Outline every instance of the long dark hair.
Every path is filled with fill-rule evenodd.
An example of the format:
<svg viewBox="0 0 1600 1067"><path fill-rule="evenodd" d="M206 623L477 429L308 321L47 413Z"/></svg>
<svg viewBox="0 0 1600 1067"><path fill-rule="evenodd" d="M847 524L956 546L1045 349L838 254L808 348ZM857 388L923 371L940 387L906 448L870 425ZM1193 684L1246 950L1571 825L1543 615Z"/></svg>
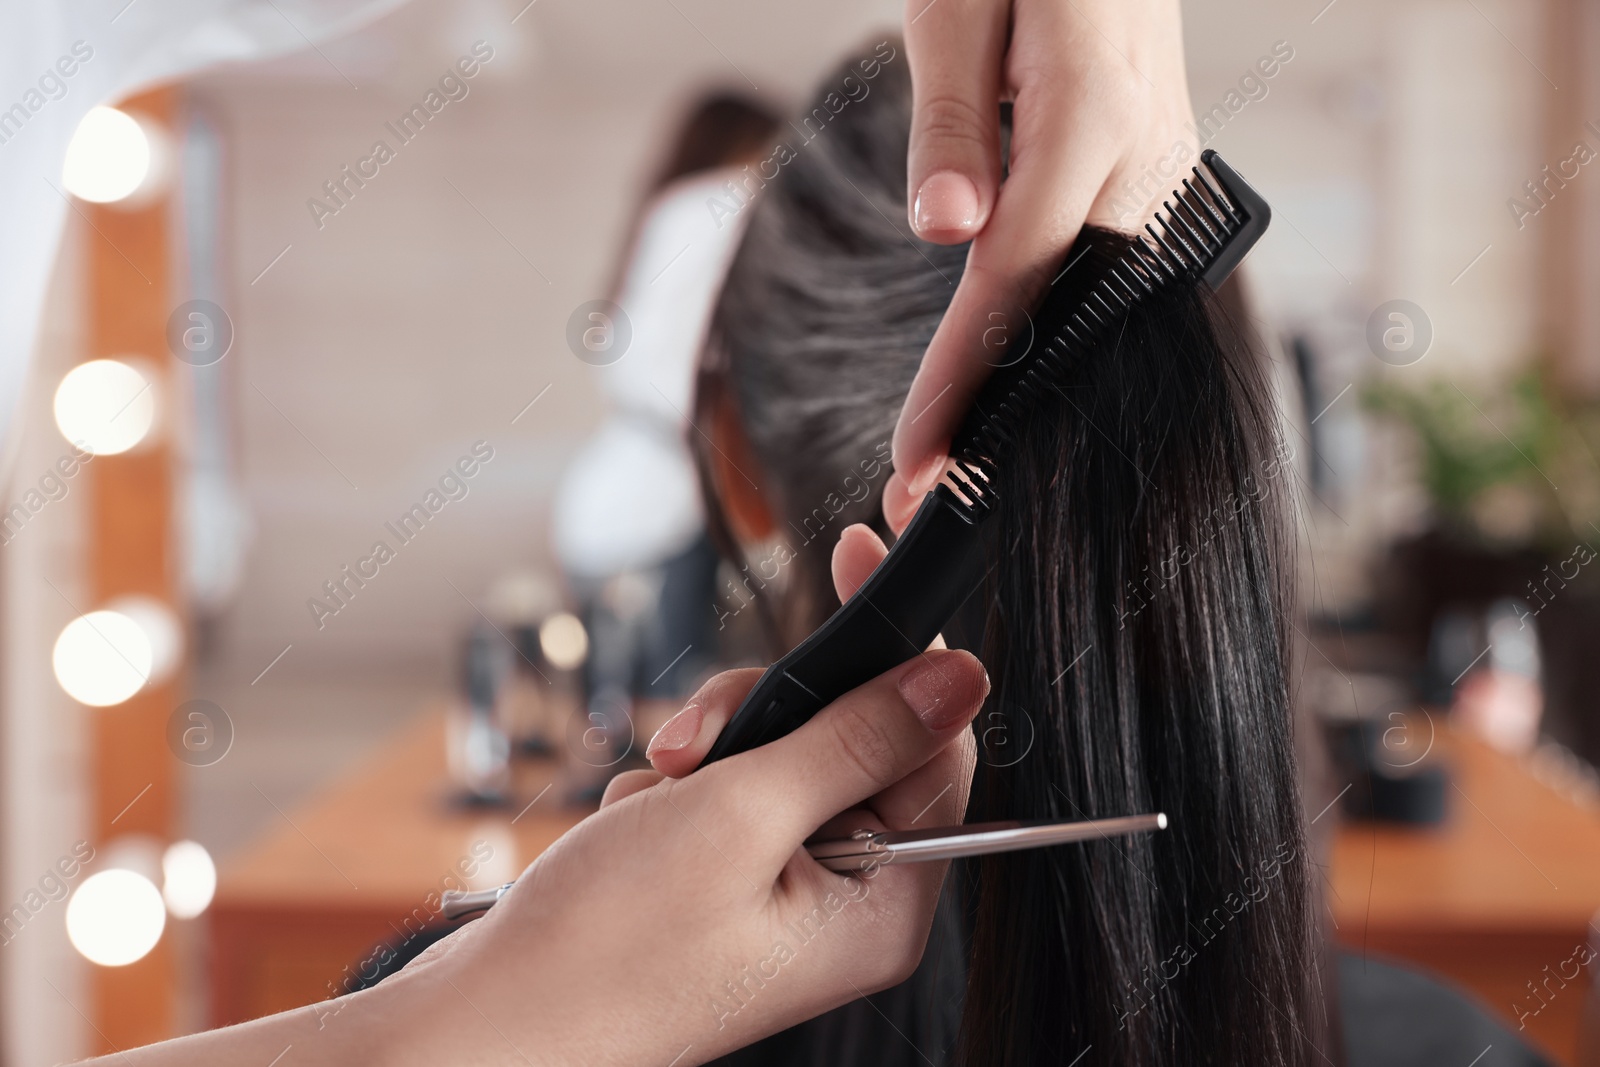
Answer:
<svg viewBox="0 0 1600 1067"><path fill-rule="evenodd" d="M951 944L934 946L937 974L919 973L900 996L901 1030L925 1059L974 1065L1064 1063L1277 1065L1310 1062L1324 1034L1308 858L1295 766L1288 683L1289 570L1279 500L1288 479L1260 357L1222 301L1182 291L1129 314L1116 347L1082 363L1000 477L1001 521L987 587L973 599L965 640L978 647L995 685L977 725L983 757L968 820L1106 816L1164 810L1172 828L1156 835L993 857L962 871L959 911L968 936L959 1034L939 1015ZM905 66L893 62L764 188L715 313L700 405L735 404L758 469L752 471L792 547L794 574L766 588L777 655L833 610L827 556L843 524L876 518L881 478L860 498L838 491L848 476L862 477L890 434L917 364L960 278L966 250L919 243L903 222L911 89ZM830 1031L814 1028L789 1040L809 1043L813 1062L881 1062L891 1051L820 1047ZM1129 239L1091 230L1093 259L1107 263ZM854 61L827 82L829 89L860 65Z"/></svg>

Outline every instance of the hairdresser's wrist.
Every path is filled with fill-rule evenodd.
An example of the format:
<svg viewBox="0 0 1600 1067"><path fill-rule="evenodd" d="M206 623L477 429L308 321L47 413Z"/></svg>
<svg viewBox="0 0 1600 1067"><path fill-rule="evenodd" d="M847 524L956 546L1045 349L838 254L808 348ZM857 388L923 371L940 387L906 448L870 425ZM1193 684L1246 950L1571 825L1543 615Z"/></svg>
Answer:
<svg viewBox="0 0 1600 1067"><path fill-rule="evenodd" d="M367 1017L389 1021L383 1033L373 1035L374 1067L432 1067L444 1063L470 1063L475 1067L553 1067L584 1062L605 1065L605 1061L581 1058L563 1037L563 1029L583 1025L582 1005L557 1002L561 995L542 985L529 986L525 972L513 991L511 977L495 974L493 961L472 959L478 954L467 945L436 960L419 960L415 970L408 967L368 992L376 999L364 1006Z"/></svg>

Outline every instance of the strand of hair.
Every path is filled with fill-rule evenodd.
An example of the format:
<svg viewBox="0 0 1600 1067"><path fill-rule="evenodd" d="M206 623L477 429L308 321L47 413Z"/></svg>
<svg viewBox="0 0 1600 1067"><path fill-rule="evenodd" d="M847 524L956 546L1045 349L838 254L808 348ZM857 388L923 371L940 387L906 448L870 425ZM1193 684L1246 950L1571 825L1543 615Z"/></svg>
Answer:
<svg viewBox="0 0 1600 1067"><path fill-rule="evenodd" d="M1148 265L1137 259L1130 259L1126 265L1126 272L1144 289L1147 296L1154 294L1158 279L1153 278L1150 273Z"/></svg>
<svg viewBox="0 0 1600 1067"><path fill-rule="evenodd" d="M1176 280L1179 276L1178 272L1174 271L1165 257L1161 255L1157 248L1152 247L1142 234L1136 237L1136 251L1142 251L1147 269L1152 262L1168 280ZM1154 230L1147 224L1146 228L1154 238Z"/></svg>
<svg viewBox="0 0 1600 1067"><path fill-rule="evenodd" d="M1123 259L1112 270L1110 276L1127 290L1130 300L1136 302L1141 299L1141 294L1129 280L1129 274L1148 292L1150 287L1142 279L1129 261Z"/></svg>
<svg viewBox="0 0 1600 1067"><path fill-rule="evenodd" d="M1095 296L1100 299L1102 304L1106 304L1108 309L1114 315L1117 310L1110 308L1104 296L1108 296L1117 303L1119 308L1124 311L1128 310L1132 305L1126 298L1111 285L1111 281L1114 276L1114 271L1107 275L1095 292ZM1101 295L1102 291L1106 295Z"/></svg>
<svg viewBox="0 0 1600 1067"><path fill-rule="evenodd" d="M1137 235L1122 262L1127 272L1143 286L1147 294L1153 294L1160 279L1154 277L1148 265L1136 247L1143 242Z"/></svg>

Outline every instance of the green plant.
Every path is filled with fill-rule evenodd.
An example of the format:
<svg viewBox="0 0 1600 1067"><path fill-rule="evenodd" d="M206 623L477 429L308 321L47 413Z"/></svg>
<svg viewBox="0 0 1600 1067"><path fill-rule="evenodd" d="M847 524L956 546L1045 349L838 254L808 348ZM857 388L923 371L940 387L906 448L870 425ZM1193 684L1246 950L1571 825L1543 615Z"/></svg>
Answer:
<svg viewBox="0 0 1600 1067"><path fill-rule="evenodd" d="M1591 525L1600 515L1600 466L1595 445L1600 439L1600 405L1563 394L1538 364L1490 395L1473 395L1448 382L1435 380L1419 387L1402 387L1389 382L1374 383L1363 390L1363 404L1369 411L1396 419L1410 430L1418 446L1423 485L1441 529L1464 539L1509 547L1569 547L1575 536L1589 542L1600 537Z"/></svg>

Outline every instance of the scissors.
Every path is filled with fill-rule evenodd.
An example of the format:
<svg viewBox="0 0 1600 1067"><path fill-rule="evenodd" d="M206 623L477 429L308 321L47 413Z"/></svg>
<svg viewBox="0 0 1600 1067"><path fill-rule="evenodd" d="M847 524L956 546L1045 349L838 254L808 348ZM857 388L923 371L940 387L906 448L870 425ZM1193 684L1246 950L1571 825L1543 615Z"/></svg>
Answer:
<svg viewBox="0 0 1600 1067"><path fill-rule="evenodd" d="M837 873L871 877L878 867L893 862L921 862L992 854L1156 831L1167 828L1168 820L1163 812L1084 821L1045 820L1023 821L1013 820L902 831L859 830L847 837L807 843L806 850L822 867ZM441 896L441 913L446 920L458 920L488 911L515 883L508 883L496 888L478 891L445 891Z"/></svg>

